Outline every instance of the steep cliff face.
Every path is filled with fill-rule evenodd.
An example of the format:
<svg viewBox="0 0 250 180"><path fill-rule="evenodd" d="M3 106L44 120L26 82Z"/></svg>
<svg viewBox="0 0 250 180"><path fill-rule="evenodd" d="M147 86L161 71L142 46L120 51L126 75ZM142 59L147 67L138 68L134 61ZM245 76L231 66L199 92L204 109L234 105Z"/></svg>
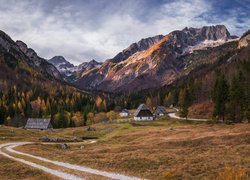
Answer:
<svg viewBox="0 0 250 180"><path fill-rule="evenodd" d="M240 48L247 47L250 43L250 30L248 30L240 39L238 45L239 50Z"/></svg>
<svg viewBox="0 0 250 180"><path fill-rule="evenodd" d="M33 49L29 48L28 47L25 43L19 40L15 42L18 47L28 58L41 72L49 75L50 76L59 80L62 80L61 74L60 73L53 65L49 63L44 59L38 56L36 52Z"/></svg>
<svg viewBox="0 0 250 180"><path fill-rule="evenodd" d="M174 31L165 36L157 36L140 41L131 45L113 58L106 61L104 63L100 68L88 71L82 74L81 78L74 83L82 89L92 89L113 92L134 92L146 89L157 88L171 83L176 80L185 69L187 64L183 57L195 51L204 50L221 45L232 39L226 27L222 25L215 26L208 26L200 28L186 28L180 31Z"/></svg>
<svg viewBox="0 0 250 180"><path fill-rule="evenodd" d="M110 59L110 62L117 63L122 61L126 59L135 53L141 51L145 50L152 46L152 45L156 43L164 37L163 35L156 35L158 36L150 37L145 39L141 39L139 42L131 44L128 48L125 49L121 52L117 54L114 58Z"/></svg>

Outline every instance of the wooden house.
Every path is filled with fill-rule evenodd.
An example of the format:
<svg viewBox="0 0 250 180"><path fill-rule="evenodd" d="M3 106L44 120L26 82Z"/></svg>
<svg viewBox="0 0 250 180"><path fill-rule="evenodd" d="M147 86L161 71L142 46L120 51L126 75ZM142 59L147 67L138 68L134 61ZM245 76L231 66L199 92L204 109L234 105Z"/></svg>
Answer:
<svg viewBox="0 0 250 180"><path fill-rule="evenodd" d="M27 121L26 126L25 124L25 129L37 129L44 130L53 129L51 122L51 120L49 119L32 118L31 119L30 117Z"/></svg>
<svg viewBox="0 0 250 180"><path fill-rule="evenodd" d="M152 113L148 107L144 104L141 104L137 109L135 113L134 120L138 121L149 120L153 120L154 118Z"/></svg>

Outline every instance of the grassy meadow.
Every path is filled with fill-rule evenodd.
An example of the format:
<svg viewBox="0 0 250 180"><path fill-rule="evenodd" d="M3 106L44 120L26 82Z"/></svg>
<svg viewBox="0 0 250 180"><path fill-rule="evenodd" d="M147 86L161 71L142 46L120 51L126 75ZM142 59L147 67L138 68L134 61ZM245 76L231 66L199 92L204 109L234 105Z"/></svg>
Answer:
<svg viewBox="0 0 250 180"><path fill-rule="evenodd" d="M236 124L231 125L199 123L180 121L169 119L150 122L111 124L96 124L92 126L96 131L87 131L85 127L58 129L51 131L27 130L1 126L0 129L0 143L15 141L29 141L38 143L16 147L20 151L41 156L49 159L67 162L86 166L102 170L126 174L148 179L201 179L205 178L212 179L248 179L250 175L250 124L246 123ZM51 179L52 177L38 170L34 171L29 167L12 161L1 156L0 167L9 164L14 168L12 173L13 179L18 179L21 175L25 174L27 179L35 179L38 177ZM45 135L49 137L71 138L75 137L80 138L97 138L97 142L92 144L86 144L85 142L69 143L70 148L63 150L56 144L41 144L39 138ZM0 179L5 178L12 169L7 170L5 168L0 170ZM22 169L21 173L15 169Z"/></svg>

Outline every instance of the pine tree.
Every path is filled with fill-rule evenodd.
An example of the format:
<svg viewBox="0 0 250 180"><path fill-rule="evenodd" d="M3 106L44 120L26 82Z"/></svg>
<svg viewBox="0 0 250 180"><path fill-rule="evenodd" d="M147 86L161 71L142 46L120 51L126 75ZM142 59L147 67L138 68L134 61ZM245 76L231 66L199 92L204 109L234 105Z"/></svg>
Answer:
<svg viewBox="0 0 250 180"><path fill-rule="evenodd" d="M65 115L65 114L64 110L60 110L59 112L58 121L58 127L61 128L66 128L68 126L67 119Z"/></svg>
<svg viewBox="0 0 250 180"><path fill-rule="evenodd" d="M188 110L188 109L191 104L191 98L189 90L186 88L182 89L180 92L179 99L180 111L180 115L181 117L185 117L187 120Z"/></svg>
<svg viewBox="0 0 250 180"><path fill-rule="evenodd" d="M84 112L83 117L83 125L86 126L87 122L87 112Z"/></svg>
<svg viewBox="0 0 250 180"><path fill-rule="evenodd" d="M215 118L217 115L220 119L221 117L223 121L223 123L225 118L226 104L228 100L229 90L229 86L227 82L224 77L223 75L222 77L218 77L215 84L213 94L213 102L215 103L214 110L214 114Z"/></svg>
<svg viewBox="0 0 250 180"><path fill-rule="evenodd" d="M3 124L6 116L6 110L4 106L2 104L0 107L0 124Z"/></svg>
<svg viewBox="0 0 250 180"><path fill-rule="evenodd" d="M243 119L243 115L244 111L243 108L244 104L244 100L245 94L244 96L243 82L243 78L244 80L242 73L238 73L240 74L238 76L233 78L231 85L229 96L229 117L232 121L237 122L241 122Z"/></svg>

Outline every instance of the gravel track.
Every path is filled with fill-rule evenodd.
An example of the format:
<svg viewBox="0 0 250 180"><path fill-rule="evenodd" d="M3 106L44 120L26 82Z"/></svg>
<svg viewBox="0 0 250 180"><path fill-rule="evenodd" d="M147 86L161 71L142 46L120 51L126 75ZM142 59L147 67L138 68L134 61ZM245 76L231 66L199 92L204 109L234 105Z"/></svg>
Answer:
<svg viewBox="0 0 250 180"><path fill-rule="evenodd" d="M5 149L8 152L33 158L44 162L53 164L57 166L63 167L69 169L81 171L87 173L103 176L108 178L109 179L130 180L139 180L140 178L122 175L122 174L115 173L104 171L99 170L83 166L68 163L57 161L50 160L39 156L36 156L21 152L14 150L15 147L28 144L33 144L30 142L15 142L17 143L12 143L0 144L0 154L11 159L18 161L33 167L36 168L40 169L46 172L61 178L64 179L73 179L71 180L85 179L71 174L60 171L51 169L29 161L19 158L14 157L8 154L1 151L1 149Z"/></svg>

